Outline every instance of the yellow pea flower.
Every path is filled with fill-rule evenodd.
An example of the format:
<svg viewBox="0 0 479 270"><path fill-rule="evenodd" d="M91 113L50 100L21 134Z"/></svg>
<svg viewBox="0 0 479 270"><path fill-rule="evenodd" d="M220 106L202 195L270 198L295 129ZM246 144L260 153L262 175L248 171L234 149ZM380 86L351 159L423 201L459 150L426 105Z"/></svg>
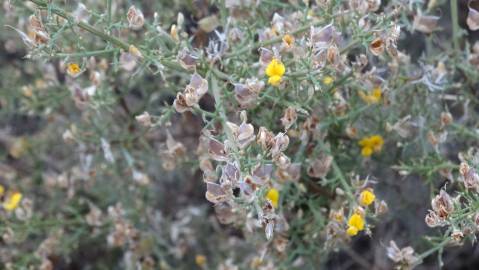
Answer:
<svg viewBox="0 0 479 270"><path fill-rule="evenodd" d="M364 223L364 218L360 215L356 213L352 215L348 221L348 225L354 227L355 227L360 231L364 229L365 221Z"/></svg>
<svg viewBox="0 0 479 270"><path fill-rule="evenodd" d="M368 206L373 203L376 197L372 190L370 189L366 189L361 192L359 198L359 203L364 206Z"/></svg>
<svg viewBox="0 0 479 270"><path fill-rule="evenodd" d="M285 71L285 67L283 63L277 59L273 58L266 68L265 72L268 77L269 77L268 82L270 84L274 86L278 86L281 83L282 79L283 74L284 76Z"/></svg>
<svg viewBox="0 0 479 270"><path fill-rule="evenodd" d="M356 213L349 218L348 222L348 226L349 226L346 232L347 232L348 235L353 236L357 234L360 231L364 230L365 223L364 218L360 215Z"/></svg>
<svg viewBox="0 0 479 270"><path fill-rule="evenodd" d="M330 76L326 76L323 78L323 82L324 84L329 86L329 85L333 84L334 80L334 78Z"/></svg>
<svg viewBox="0 0 479 270"><path fill-rule="evenodd" d="M81 70L78 64L74 63L69 63L67 67L67 72L70 76L74 77L78 75L79 74Z"/></svg>
<svg viewBox="0 0 479 270"><path fill-rule="evenodd" d="M371 93L366 94L365 92L361 91L359 91L359 95L361 99L365 102L369 104L376 104L380 102L382 97L382 92L380 87L378 86L371 91Z"/></svg>
<svg viewBox="0 0 479 270"><path fill-rule="evenodd" d="M198 254L198 255L195 256L195 261L196 265L200 267L204 267L206 265L206 261L207 261L206 257L203 255Z"/></svg>
<svg viewBox="0 0 479 270"><path fill-rule="evenodd" d="M292 35L288 34L286 34L285 36L284 34L282 41L283 39L283 43L287 48L291 48L294 45L295 39Z"/></svg>
<svg viewBox="0 0 479 270"><path fill-rule="evenodd" d="M371 135L373 136L365 137L358 142L359 146L361 146L361 155L365 157L369 157L370 156L374 153L380 152L381 151L384 144L384 139L379 135Z"/></svg>
<svg viewBox="0 0 479 270"><path fill-rule="evenodd" d="M370 147L366 146L362 148L361 151L361 155L365 157L368 157L372 155L373 151L374 150Z"/></svg>
<svg viewBox="0 0 479 270"><path fill-rule="evenodd" d="M280 195L278 190L274 188L270 188L267 193L266 196L266 198L270 201L273 206L273 207L277 208L278 206L279 199L279 195Z"/></svg>
<svg viewBox="0 0 479 270"><path fill-rule="evenodd" d="M129 48L129 53L137 57L142 58L143 56L139 49L133 45L130 45Z"/></svg>
<svg viewBox="0 0 479 270"><path fill-rule="evenodd" d="M347 231L346 231L348 235L353 236L357 235L358 231L359 230L355 227L352 226L348 227Z"/></svg>
<svg viewBox="0 0 479 270"><path fill-rule="evenodd" d="M9 194L5 200L3 204L3 208L7 211L11 211L15 210L18 206L23 196L20 192L14 192L10 194Z"/></svg>
<svg viewBox="0 0 479 270"><path fill-rule="evenodd" d="M281 82L282 78L279 76L271 76L270 78L269 76L268 83L274 86L278 86Z"/></svg>
<svg viewBox="0 0 479 270"><path fill-rule="evenodd" d="M384 146L384 141L382 137L383 136L378 135L374 135L370 137L370 139L371 145L374 151L377 152L381 151L383 144Z"/></svg>

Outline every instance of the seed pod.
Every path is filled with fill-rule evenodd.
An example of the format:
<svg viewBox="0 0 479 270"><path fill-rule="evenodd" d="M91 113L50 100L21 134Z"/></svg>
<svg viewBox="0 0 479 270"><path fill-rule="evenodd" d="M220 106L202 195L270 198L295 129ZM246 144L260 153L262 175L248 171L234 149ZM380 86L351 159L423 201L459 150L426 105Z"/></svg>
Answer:
<svg viewBox="0 0 479 270"><path fill-rule="evenodd" d="M120 67L126 71L130 72L134 70L137 65L137 59L138 57L128 52L122 52L119 59Z"/></svg>
<svg viewBox="0 0 479 270"><path fill-rule="evenodd" d="M310 164L307 171L308 175L314 178L325 178L328 173L330 169L333 159L333 157L329 155L322 155L310 163Z"/></svg>
<svg viewBox="0 0 479 270"><path fill-rule="evenodd" d="M274 221L271 220L267 222L265 228L265 235L267 240L271 240L273 236L274 228Z"/></svg>
<svg viewBox="0 0 479 270"><path fill-rule="evenodd" d="M184 156L186 153L186 149L184 145L182 143L175 140L169 131L167 131L167 138L166 143L167 151L173 155L176 158Z"/></svg>
<svg viewBox="0 0 479 270"><path fill-rule="evenodd" d="M330 46L327 51L327 57L326 57L329 63L334 65L338 63L339 61L339 50L337 46L335 45L331 46Z"/></svg>
<svg viewBox="0 0 479 270"><path fill-rule="evenodd" d="M458 230L454 230L451 234L451 236L452 240L456 242L456 243L460 243L464 237L464 233L462 231Z"/></svg>
<svg viewBox="0 0 479 270"><path fill-rule="evenodd" d="M272 156L274 157L284 151L288 147L289 143L289 137L284 133L278 133L273 139L273 143L271 151Z"/></svg>
<svg viewBox="0 0 479 270"><path fill-rule="evenodd" d="M414 265L418 263L420 261L419 257L415 254L415 252L413 248L409 246L399 249L397 245L394 241L390 241L390 245L387 248L387 254L388 258L389 258L399 266L397 269L412 269Z"/></svg>
<svg viewBox="0 0 479 270"><path fill-rule="evenodd" d="M477 213L474 218L474 222L476 226L476 230L479 230L479 213Z"/></svg>
<svg viewBox="0 0 479 270"><path fill-rule="evenodd" d="M453 122L453 118L451 114L452 113L446 112L442 112L440 117L440 121L441 127L444 127L452 123Z"/></svg>
<svg viewBox="0 0 479 270"><path fill-rule="evenodd" d="M385 46L384 42L382 38L376 38L370 43L369 48L372 54L376 56L383 54L385 47Z"/></svg>
<svg viewBox="0 0 479 270"><path fill-rule="evenodd" d="M288 156L287 156L283 153L279 153L273 157L275 163L279 168L284 170L288 168L290 166L291 162L291 161Z"/></svg>
<svg viewBox="0 0 479 270"><path fill-rule="evenodd" d="M247 108L253 105L257 99L258 95L250 90L245 84L234 84L234 87L235 97L238 102L242 108Z"/></svg>
<svg viewBox="0 0 479 270"><path fill-rule="evenodd" d="M222 174L220 182L223 183L227 183L230 185L235 186L238 181L239 181L240 177L240 171L237 165L233 163L229 162L223 167L222 172Z"/></svg>
<svg viewBox="0 0 479 270"><path fill-rule="evenodd" d="M28 35L35 44L35 45L44 44L48 42L50 38L40 18L34 15L31 15L28 20Z"/></svg>
<svg viewBox="0 0 479 270"><path fill-rule="evenodd" d="M460 165L459 171L462 176L466 176L464 175L468 174L469 170L470 170L470 166L466 163L464 162L463 161Z"/></svg>
<svg viewBox="0 0 479 270"><path fill-rule="evenodd" d="M282 119L281 117L281 122L285 129L286 130L290 128L296 121L297 119L297 114L295 109L291 107L288 107L284 112Z"/></svg>
<svg viewBox="0 0 479 270"><path fill-rule="evenodd" d="M288 159L284 154L280 155L284 158L286 157L286 162L282 165L277 163L275 164L279 167L278 168L275 173L277 178L282 182L292 181L295 182L299 180L301 171L301 164L299 163L295 163L291 164L289 158Z"/></svg>
<svg viewBox="0 0 479 270"><path fill-rule="evenodd" d="M252 170L252 179L254 183L262 185L271 179L271 175L273 171L273 165L271 164L264 164L262 165L258 164L255 169Z"/></svg>
<svg viewBox="0 0 479 270"><path fill-rule="evenodd" d="M368 1L360 0L349 0L349 8L359 13L360 14L364 14L368 11L369 7L369 5Z"/></svg>
<svg viewBox="0 0 479 270"><path fill-rule="evenodd" d="M211 138L210 140L209 138L208 151L208 152L210 156L213 160L220 161L227 161L228 159L226 149L224 144L216 140Z"/></svg>
<svg viewBox="0 0 479 270"><path fill-rule="evenodd" d="M282 45L281 45L286 51L290 51L294 46L295 40L294 36L290 35L291 34L286 34L285 36L284 34L282 41Z"/></svg>
<svg viewBox="0 0 479 270"><path fill-rule="evenodd" d="M413 22L413 29L420 31L420 32L428 34L433 32L437 27L438 22L440 18L441 17L435 16L416 15Z"/></svg>
<svg viewBox="0 0 479 270"><path fill-rule="evenodd" d="M176 111L180 113L183 113L187 111L191 110L186 101L185 95L183 93L179 92L176 97L174 101L173 105Z"/></svg>
<svg viewBox="0 0 479 270"><path fill-rule="evenodd" d="M127 14L127 19L129 23L129 28L136 31L141 29L143 27L144 23L144 16L141 10L136 8L135 6L131 6L128 11Z"/></svg>
<svg viewBox="0 0 479 270"><path fill-rule="evenodd" d="M178 93L173 105L178 112L182 113L186 111L191 110L191 107L197 105L201 98L207 93L208 89L208 82L196 73L191 76L190 83L186 87L183 93Z"/></svg>
<svg viewBox="0 0 479 270"><path fill-rule="evenodd" d="M381 0L367 0L368 6L368 10L372 12L376 12L379 8L381 5Z"/></svg>
<svg viewBox="0 0 479 270"><path fill-rule="evenodd" d="M391 38L387 38L389 39L386 39L386 50L391 57L393 58L397 58L398 56L398 52L397 48L395 40L394 42Z"/></svg>
<svg viewBox="0 0 479 270"><path fill-rule="evenodd" d="M280 253L284 253L286 251L286 247L287 247L289 241L288 240L285 236L279 235L277 235L274 239L273 244L274 248Z"/></svg>
<svg viewBox="0 0 479 270"><path fill-rule="evenodd" d="M238 146L242 149L246 148L255 138L254 129L253 125L245 122L244 122L239 126L237 136L236 138L238 143Z"/></svg>
<svg viewBox="0 0 479 270"><path fill-rule="evenodd" d="M189 52L187 49L182 49L178 54L177 59L180 64L184 69L189 70L195 70L198 58L198 57Z"/></svg>
<svg viewBox="0 0 479 270"><path fill-rule="evenodd" d="M356 127L351 126L347 126L346 131L345 129L346 134L350 139L354 139L357 138L357 134L358 132Z"/></svg>
<svg viewBox="0 0 479 270"><path fill-rule="evenodd" d="M387 203L383 200L379 201L375 201L375 215L382 215L388 212L389 209Z"/></svg>
<svg viewBox="0 0 479 270"><path fill-rule="evenodd" d="M212 182L207 182L207 190L205 196L208 201L215 204L225 202L228 200L228 195L224 188L220 185Z"/></svg>
<svg viewBox="0 0 479 270"><path fill-rule="evenodd" d="M475 169L471 168L467 170L467 171L463 176L462 178L465 188L469 189L473 189L477 191L479 191L479 175L477 174ZM465 169L463 168L462 168L463 170Z"/></svg>
<svg viewBox="0 0 479 270"><path fill-rule="evenodd" d="M466 22L470 30L474 31L479 30L479 11L475 8L471 7L471 3L473 3L476 1L470 1L468 7L468 14Z"/></svg>
<svg viewBox="0 0 479 270"><path fill-rule="evenodd" d="M257 143L261 146L264 151L271 149L274 143L274 134L270 131L268 130L264 127L260 127L257 136Z"/></svg>
<svg viewBox="0 0 479 270"><path fill-rule="evenodd" d="M439 141L436 135L435 134L431 129L430 131L428 131L427 135L427 139L429 143L433 146L437 146L439 142Z"/></svg>
<svg viewBox="0 0 479 270"><path fill-rule="evenodd" d="M141 114L136 116L135 118L137 122L139 122L142 126L146 127L150 127L152 126L151 117L149 113L145 111Z"/></svg>
<svg viewBox="0 0 479 270"><path fill-rule="evenodd" d="M454 207L453 202L451 198L448 193L443 190L441 190L439 194L434 198L433 199L431 203L433 211L436 213L440 220L444 220L447 219L450 214L454 211Z"/></svg>

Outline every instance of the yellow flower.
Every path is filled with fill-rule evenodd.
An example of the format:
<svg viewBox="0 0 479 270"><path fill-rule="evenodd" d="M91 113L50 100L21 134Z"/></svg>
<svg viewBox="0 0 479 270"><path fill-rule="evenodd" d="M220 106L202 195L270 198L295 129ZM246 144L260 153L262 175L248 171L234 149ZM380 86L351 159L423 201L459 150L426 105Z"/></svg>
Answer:
<svg viewBox="0 0 479 270"><path fill-rule="evenodd" d="M291 48L294 44L295 40L293 36L289 34L285 34L287 35L284 35L282 40L283 40L284 45L288 48Z"/></svg>
<svg viewBox="0 0 479 270"><path fill-rule="evenodd" d="M348 225L347 234L351 236L353 236L357 234L360 231L364 230L364 227L365 223L364 218L360 215L356 213L350 217L348 221Z"/></svg>
<svg viewBox="0 0 479 270"><path fill-rule="evenodd" d="M67 72L70 76L74 77L78 75L79 74L81 70L78 64L74 63L69 63L71 64L68 64L67 68Z"/></svg>
<svg viewBox="0 0 479 270"><path fill-rule="evenodd" d="M371 146L372 146L374 151L377 152L381 151L382 147L384 143L382 136L378 135L374 135L370 137Z"/></svg>
<svg viewBox="0 0 479 270"><path fill-rule="evenodd" d="M323 78L323 82L324 84L329 86L330 85L334 82L334 78L330 76L326 76Z"/></svg>
<svg viewBox="0 0 479 270"><path fill-rule="evenodd" d="M130 45L129 48L129 53L137 57L141 58L143 57L142 54L138 48L133 45Z"/></svg>
<svg viewBox="0 0 479 270"><path fill-rule="evenodd" d="M277 208L278 206L279 196L279 192L278 190L274 188L270 188L267 193L266 196L266 198L270 201L273 206L273 207Z"/></svg>
<svg viewBox="0 0 479 270"><path fill-rule="evenodd" d="M368 206L373 203L376 197L373 191L374 190L368 189L361 191L359 198L359 203L364 206Z"/></svg>
<svg viewBox="0 0 479 270"><path fill-rule="evenodd" d="M366 146L362 148L361 151L361 155L365 157L368 157L372 155L373 151L374 150L370 147Z"/></svg>
<svg viewBox="0 0 479 270"><path fill-rule="evenodd" d="M269 76L268 83L274 86L278 86L281 82L282 77L278 76L271 76L270 78Z"/></svg>
<svg viewBox="0 0 479 270"><path fill-rule="evenodd" d="M370 156L374 153L380 152L383 146L384 142L382 136L378 135L373 135L369 137L365 137L358 142L359 146L363 147L362 148L361 151L361 155L365 157L369 157Z"/></svg>
<svg viewBox="0 0 479 270"><path fill-rule="evenodd" d="M285 68L284 64L275 58L273 58L266 68L265 72L268 77L269 77L268 82L270 84L274 86L278 86L280 83L285 72Z"/></svg>
<svg viewBox="0 0 479 270"><path fill-rule="evenodd" d="M359 95L361 99L365 102L369 104L375 104L380 102L381 101L382 93L381 88L378 86L371 91L371 93L367 94L362 91L359 91Z"/></svg>
<svg viewBox="0 0 479 270"><path fill-rule="evenodd" d="M330 219L332 219L337 222L342 223L344 219L344 217L343 210L341 209L337 210L333 210L330 214Z"/></svg>
<svg viewBox="0 0 479 270"><path fill-rule="evenodd" d="M3 185L0 185L0 197L3 196L3 195L5 191L5 189Z"/></svg>
<svg viewBox="0 0 479 270"><path fill-rule="evenodd" d="M196 255L195 257L195 261L196 265L198 265L200 267L204 267L206 264L207 259L206 258L204 255Z"/></svg>
<svg viewBox="0 0 479 270"><path fill-rule="evenodd" d="M358 231L359 230L355 227L351 226L349 228L348 226L347 233L348 235L353 236L357 235Z"/></svg>
<svg viewBox="0 0 479 270"><path fill-rule="evenodd" d="M14 192L10 194L9 194L5 200L3 204L3 208L7 211L11 211L15 210L18 206L22 198L22 194L19 192Z"/></svg>
<svg viewBox="0 0 479 270"><path fill-rule="evenodd" d="M360 231L364 229L365 222L362 216L356 213L352 215L348 221L348 225L354 227L355 227Z"/></svg>

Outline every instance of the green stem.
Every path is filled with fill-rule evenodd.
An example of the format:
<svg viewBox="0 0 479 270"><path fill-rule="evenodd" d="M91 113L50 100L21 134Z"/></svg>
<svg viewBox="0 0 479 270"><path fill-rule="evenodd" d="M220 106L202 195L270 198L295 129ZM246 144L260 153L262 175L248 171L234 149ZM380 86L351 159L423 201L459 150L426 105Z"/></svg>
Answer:
<svg viewBox="0 0 479 270"><path fill-rule="evenodd" d="M459 37L459 32L458 15L457 0L450 0L450 4L452 29L453 34L452 32L454 50L456 55L459 53L460 49L459 45L459 41L460 35Z"/></svg>
<svg viewBox="0 0 479 270"><path fill-rule="evenodd" d="M350 185L347 181L344 175L334 159L334 157L333 156L332 167L337 178L339 179L341 186L344 190L348 197L353 201L355 200L354 197L353 192Z"/></svg>
<svg viewBox="0 0 479 270"><path fill-rule="evenodd" d="M446 236L444 240L430 249L418 255L419 261L421 261L425 258L437 251L442 249L450 242L450 238L447 236L450 232L450 230L449 229L446 233Z"/></svg>
<svg viewBox="0 0 479 270"><path fill-rule="evenodd" d="M109 25L111 24L112 16L112 0L107 0L107 24Z"/></svg>
<svg viewBox="0 0 479 270"><path fill-rule="evenodd" d="M232 143L233 149L233 153L236 159L239 161L238 154L237 156L238 149L235 143L235 138L232 132L228 126L227 123L227 118L225 110L223 104L221 96L220 89L218 86L217 78L214 72L211 77L211 88L215 102L215 109L218 114L222 124L225 133L228 140ZM211 67L211 70L214 70L214 67Z"/></svg>
<svg viewBox="0 0 479 270"><path fill-rule="evenodd" d="M113 53L118 51L118 49L114 48L112 49L108 49L92 51L81 52L69 53L56 53L52 55L49 56L51 57L86 57L95 56Z"/></svg>
<svg viewBox="0 0 479 270"><path fill-rule="evenodd" d="M359 44L361 44L361 41L359 40L353 40L343 48L340 50L340 54L343 54L347 52L352 48Z"/></svg>
<svg viewBox="0 0 479 270"><path fill-rule="evenodd" d="M72 23L74 23L79 27L101 38L106 41L110 42L116 46L126 51L130 50L129 49L129 44L121 40L102 31L97 29L89 24L81 21L76 23L75 17L61 9L55 7L51 7L51 11L55 14L67 20ZM29 0L36 4L39 8L48 9L48 3L42 0Z"/></svg>

